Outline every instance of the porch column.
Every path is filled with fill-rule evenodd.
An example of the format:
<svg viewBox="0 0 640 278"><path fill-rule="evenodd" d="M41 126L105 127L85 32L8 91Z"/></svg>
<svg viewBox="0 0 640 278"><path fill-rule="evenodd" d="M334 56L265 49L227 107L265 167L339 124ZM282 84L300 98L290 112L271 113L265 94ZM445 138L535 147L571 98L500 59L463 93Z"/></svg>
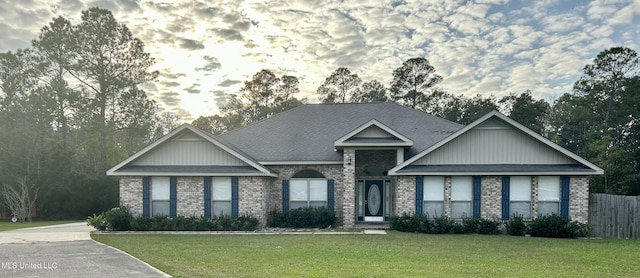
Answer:
<svg viewBox="0 0 640 278"><path fill-rule="evenodd" d="M356 164L355 149L351 148L345 148L343 151L343 186L342 205L343 227L346 228L350 228L354 227L355 221L355 168Z"/></svg>

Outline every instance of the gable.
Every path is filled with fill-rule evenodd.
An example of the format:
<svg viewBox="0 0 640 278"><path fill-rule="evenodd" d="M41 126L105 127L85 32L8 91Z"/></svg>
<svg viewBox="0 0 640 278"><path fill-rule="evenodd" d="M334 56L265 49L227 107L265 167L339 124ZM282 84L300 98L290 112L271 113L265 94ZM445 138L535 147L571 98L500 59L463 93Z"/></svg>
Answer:
<svg viewBox="0 0 640 278"><path fill-rule="evenodd" d="M388 171L390 175L431 175L436 174L457 175L518 174L560 174L599 175L605 173L602 169L584 159L554 143L498 112L493 111L406 161Z"/></svg>
<svg viewBox="0 0 640 278"><path fill-rule="evenodd" d="M351 137L355 139L358 138L397 138L389 133L376 125L372 125L352 136L354 137Z"/></svg>
<svg viewBox="0 0 640 278"><path fill-rule="evenodd" d="M335 147L357 146L394 147L402 146L405 147L412 146L414 142L403 135L395 131L389 127L374 119L358 127L334 142Z"/></svg>
<svg viewBox="0 0 640 278"><path fill-rule="evenodd" d="M470 130L430 153L419 159L413 164L426 165L471 164L574 164L578 162L557 151L521 131L505 125L498 127L493 123L489 125L479 126Z"/></svg>
<svg viewBox="0 0 640 278"><path fill-rule="evenodd" d="M185 166L190 165L199 166L206 165L229 166L248 166L248 164L227 151L213 144L204 138L189 130L184 130L174 138L168 140L142 156L132 161L130 165L139 166L155 166L168 165Z"/></svg>
<svg viewBox="0 0 640 278"><path fill-rule="evenodd" d="M184 124L107 171L107 175L122 176L169 176L174 175L189 176L278 176L276 174L239 150L220 139L188 124Z"/></svg>

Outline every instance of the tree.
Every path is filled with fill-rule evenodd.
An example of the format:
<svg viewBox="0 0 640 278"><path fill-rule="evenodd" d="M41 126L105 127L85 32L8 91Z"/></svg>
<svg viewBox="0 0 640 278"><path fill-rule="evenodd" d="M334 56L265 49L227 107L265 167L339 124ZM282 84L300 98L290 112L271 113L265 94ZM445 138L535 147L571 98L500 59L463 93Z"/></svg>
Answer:
<svg viewBox="0 0 640 278"><path fill-rule="evenodd" d="M126 26L116 22L109 11L97 8L93 8L83 12L82 21L76 25L61 17L56 18L41 30L40 34L32 43L32 48L14 52L0 53L0 143L0 184L16 185L15 181L24 178L48 198L37 200L39 217L82 217L117 205L117 180L105 176L104 172L109 165L121 160L140 147L149 143L155 135L154 130L160 126L156 105L138 85L153 80L158 74L149 70L154 61L143 49L142 41L134 38Z"/></svg>
<svg viewBox="0 0 640 278"><path fill-rule="evenodd" d="M542 135L545 127L544 122L551 106L544 100L533 100L532 93L530 90L526 90L526 91L517 96L513 94L504 97L498 102L504 105L503 109L509 117L532 130Z"/></svg>
<svg viewBox="0 0 640 278"><path fill-rule="evenodd" d="M368 82L364 82L361 87L354 92L351 97L351 102L357 103L380 102L385 102L389 100L387 96L387 89L383 84L376 80L373 80Z"/></svg>
<svg viewBox="0 0 640 278"><path fill-rule="evenodd" d="M251 80L245 81L245 84L238 95L232 95L228 104L220 108L222 115L202 116L192 122L192 124L202 129L210 132L214 134L220 134L249 124L269 117L277 113L284 111L302 104L303 103L299 100L292 96L300 91L298 87L299 82L296 77L284 75L279 78L271 71L264 69L255 74Z"/></svg>
<svg viewBox="0 0 640 278"><path fill-rule="evenodd" d="M37 199L38 189L35 185L28 183L26 178L24 178L20 179L15 187L7 184L4 184L0 195L4 201L5 206L9 209L14 217L21 223L27 220L31 223L32 209L34 206Z"/></svg>
<svg viewBox="0 0 640 278"><path fill-rule="evenodd" d="M70 49L74 54L70 59L68 66L69 73L81 83L97 113L92 113L93 124L99 132L99 158L97 168L101 171L106 170L108 163L107 154L110 132L108 128L114 126L116 117L115 102L128 90L134 88L138 85L155 79L158 75L158 71L148 71L155 62L149 53L144 52L144 43L133 36L127 26L117 22L110 11L99 8L91 8L82 12L81 23L73 28L72 37L67 38L70 44Z"/></svg>
<svg viewBox="0 0 640 278"><path fill-rule="evenodd" d="M615 47L599 53L592 64L586 65L584 69L584 76L574 84L574 89L578 95L584 96L593 103L592 108L603 116L602 121L605 128L609 128L614 125L615 117L625 115L615 115L616 103L620 101L623 94L626 89L625 84L629 78L636 76L640 73L640 60L636 52L628 48L619 47Z"/></svg>
<svg viewBox="0 0 640 278"><path fill-rule="evenodd" d="M324 96L322 103L345 103L356 94L362 81L357 74L352 74L347 68L341 67L332 73L317 90L318 95Z"/></svg>
<svg viewBox="0 0 640 278"><path fill-rule="evenodd" d="M416 57L418 58L412 58L404 62L401 67L398 68L393 71L393 79L391 89L392 98L400 103L415 109L426 99L428 90L432 88L437 84L442 81L442 77L436 74L435 73L435 68L431 66L426 58Z"/></svg>

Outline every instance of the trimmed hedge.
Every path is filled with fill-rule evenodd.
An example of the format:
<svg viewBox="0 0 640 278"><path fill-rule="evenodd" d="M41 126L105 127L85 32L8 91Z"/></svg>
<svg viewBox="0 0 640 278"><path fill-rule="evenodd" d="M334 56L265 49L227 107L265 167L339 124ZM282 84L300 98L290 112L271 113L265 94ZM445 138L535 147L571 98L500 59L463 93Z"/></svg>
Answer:
<svg viewBox="0 0 640 278"><path fill-rule="evenodd" d="M550 215L540 216L529 223L529 231L531 236L540 237L569 238L586 237L591 236L592 232L591 226L568 219L554 213Z"/></svg>
<svg viewBox="0 0 640 278"><path fill-rule="evenodd" d="M272 227L293 228L329 228L335 226L336 220L335 212L323 207L311 207L307 208L300 208L281 212L283 211L274 210L269 213L268 226Z"/></svg>
<svg viewBox="0 0 640 278"><path fill-rule="evenodd" d="M225 216L220 216L211 218L199 217L189 217L179 216L174 218L170 218L165 216L143 216L135 217L131 215L128 209L123 207L111 209L98 215L94 215L88 218L87 224L95 228L100 231L254 231L258 229L260 225L260 220L252 216L241 216L237 217Z"/></svg>
<svg viewBox="0 0 640 278"><path fill-rule="evenodd" d="M459 223L445 216L433 218L424 215L410 214L404 213L401 215L395 215L390 218L390 229L405 232L412 232L434 234L459 234L468 233L491 234L500 234L500 229L499 228L501 223L497 221L485 219L473 219L469 218L463 219L462 224Z"/></svg>
<svg viewBox="0 0 640 278"><path fill-rule="evenodd" d="M524 220L523 216L519 214L514 214L511 218L505 225L507 234L515 236L523 236L526 234L527 230L527 225Z"/></svg>

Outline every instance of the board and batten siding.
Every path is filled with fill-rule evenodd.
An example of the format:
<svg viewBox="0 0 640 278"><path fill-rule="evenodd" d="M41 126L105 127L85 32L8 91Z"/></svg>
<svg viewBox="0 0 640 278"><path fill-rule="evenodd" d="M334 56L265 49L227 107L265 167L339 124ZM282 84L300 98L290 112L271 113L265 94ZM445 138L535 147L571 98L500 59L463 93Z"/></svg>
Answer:
<svg viewBox="0 0 640 278"><path fill-rule="evenodd" d="M210 142L190 132L186 131L184 133L160 145L153 151L133 161L130 165L143 165L147 166L170 165L186 165L190 166L197 165L214 165L237 166L244 166L249 165L235 156Z"/></svg>
<svg viewBox="0 0 640 278"><path fill-rule="evenodd" d="M413 163L416 165L438 165L461 164L573 164L577 162L572 159L543 143L522 132L509 127L479 127L471 130L447 143L441 147Z"/></svg>
<svg viewBox="0 0 640 278"><path fill-rule="evenodd" d="M379 127L374 125L372 125L365 129L352 136L354 138L394 138L394 136L390 134L386 131Z"/></svg>

